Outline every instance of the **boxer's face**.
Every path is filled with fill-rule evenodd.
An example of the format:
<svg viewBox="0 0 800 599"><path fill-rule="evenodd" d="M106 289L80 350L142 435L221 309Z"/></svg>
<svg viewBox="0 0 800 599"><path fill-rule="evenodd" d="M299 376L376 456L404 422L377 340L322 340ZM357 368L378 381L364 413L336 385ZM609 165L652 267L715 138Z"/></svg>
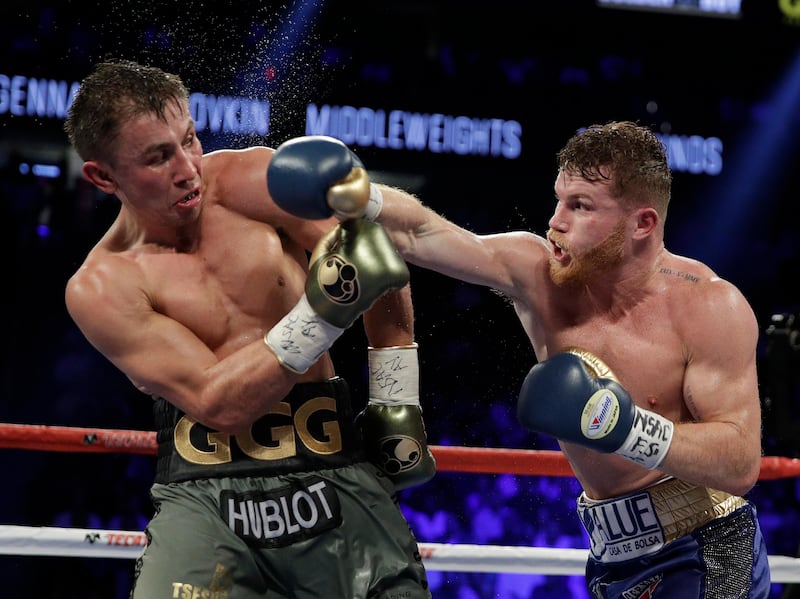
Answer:
<svg viewBox="0 0 800 599"><path fill-rule="evenodd" d="M550 228L547 235L553 249L550 260L550 278L559 285L585 284L621 264L624 259L628 228L628 214L610 194L608 181L587 181L579 176L562 171L556 180L555 191L558 200L554 213L549 222Z"/></svg>
<svg viewBox="0 0 800 599"><path fill-rule="evenodd" d="M114 144L115 149L113 159L100 163L108 178L108 188L103 190L116 195L134 212L149 222L169 226L179 226L196 219L201 207L201 170L202 148L197 137L193 121L186 106L172 101L167 106L164 120L151 113L136 116L121 126L119 135Z"/></svg>

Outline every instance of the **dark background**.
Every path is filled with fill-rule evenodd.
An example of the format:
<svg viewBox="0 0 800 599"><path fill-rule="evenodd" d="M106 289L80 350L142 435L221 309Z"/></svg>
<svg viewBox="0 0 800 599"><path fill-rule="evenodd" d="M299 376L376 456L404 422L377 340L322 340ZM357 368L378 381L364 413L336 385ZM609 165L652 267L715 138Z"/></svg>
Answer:
<svg viewBox="0 0 800 599"><path fill-rule="evenodd" d="M759 353L767 455L800 456L796 322L800 301L796 291L800 237L798 222L800 97L800 2L744 1L739 19L704 16L686 9L670 13L599 8L590 0L548 2L406 1L250 2L27 2L8 1L0 9L0 75L79 82L101 58L133 58L179 73L193 92L265 99L271 103L270 131L265 137L202 134L205 149L261 143L274 146L304 132L308 103L512 120L522 124L522 153L518 159L353 147L377 179L404 186L452 220L482 233L524 228L543 233L552 210L556 152L579 127L615 119L636 120L663 134L721 139L723 168L718 176L677 170L666 235L667 249L701 259L742 289L756 311L763 333ZM8 95L0 95L0 197L3 255L11 257L2 303L6 331L0 380L0 422L150 430L150 402L85 342L64 311L63 285L116 214L118 203L81 184L58 115L20 116L3 109ZM515 392L535 358L511 308L494 293L412 267L423 403L430 441L434 444L555 449L553 440L521 430L514 417ZM439 473L431 483L402 493L402 505L420 541L535 546L586 547L573 506L579 489L574 479ZM0 500L0 523L141 530L150 514L147 492L153 473L152 458L1 450L10 478ZM131 561L3 556L0 597L124 597L130 584ZM435 598L586 597L581 577L430 573ZM798 480L761 481L753 491L771 554L796 555L800 536ZM364 336L356 326L332 350L340 370L363 399L366 359ZM53 179L20 173L20 164L59 164L63 175ZM790 586L774 584L773 597L791 594Z"/></svg>

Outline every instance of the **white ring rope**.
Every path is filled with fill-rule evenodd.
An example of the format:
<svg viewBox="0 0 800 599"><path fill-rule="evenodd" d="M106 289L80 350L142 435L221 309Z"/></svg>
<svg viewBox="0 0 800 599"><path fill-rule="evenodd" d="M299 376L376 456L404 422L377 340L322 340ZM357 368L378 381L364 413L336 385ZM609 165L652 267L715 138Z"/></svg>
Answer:
<svg viewBox="0 0 800 599"><path fill-rule="evenodd" d="M420 551L427 569L434 571L533 574L556 575L583 575L587 556L587 549L577 549L501 546L460 544L419 543ZM0 554L11 555L120 558L137 558L147 542L144 532L93 529L0 525ZM772 583L800 583L800 558L776 555L769 559Z"/></svg>

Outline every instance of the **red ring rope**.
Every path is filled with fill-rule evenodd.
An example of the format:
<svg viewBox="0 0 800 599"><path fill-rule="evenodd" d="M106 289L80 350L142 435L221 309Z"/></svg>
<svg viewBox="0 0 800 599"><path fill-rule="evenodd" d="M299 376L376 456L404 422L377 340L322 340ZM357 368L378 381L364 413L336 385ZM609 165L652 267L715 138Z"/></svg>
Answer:
<svg viewBox="0 0 800 599"><path fill-rule="evenodd" d="M151 431L119 430L56 426L0 423L0 448L66 452L129 453L155 455L157 451L156 433ZM437 461L437 470L443 472L465 472L491 474L513 474L547 476L572 476L573 472L561 451L444 446L432 445L431 449ZM759 480L772 480L800 476L800 459L765 455L762 459Z"/></svg>

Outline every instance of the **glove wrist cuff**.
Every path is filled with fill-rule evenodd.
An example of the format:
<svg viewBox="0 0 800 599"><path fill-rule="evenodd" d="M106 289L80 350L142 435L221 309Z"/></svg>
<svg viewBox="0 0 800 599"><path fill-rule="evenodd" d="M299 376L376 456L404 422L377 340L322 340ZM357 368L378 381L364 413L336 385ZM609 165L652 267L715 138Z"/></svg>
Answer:
<svg viewBox="0 0 800 599"><path fill-rule="evenodd" d="M264 337L265 344L272 350L282 365L293 372L300 374L304 373L326 352L345 329L333 325L329 323L316 313L309 303L304 293L295 307L278 322Z"/></svg>
<svg viewBox="0 0 800 599"><path fill-rule="evenodd" d="M409 345L385 347L381 348L368 347L369 403L375 405L419 405L419 379L418 346L415 342Z"/></svg>
<svg viewBox="0 0 800 599"><path fill-rule="evenodd" d="M364 217L366 220L374 222L378 217L381 211L383 204L383 199L381 189L375 184L371 182L369 186L370 194L368 202L365 208Z"/></svg>
<svg viewBox="0 0 800 599"><path fill-rule="evenodd" d="M622 445L614 452L652 470L658 468L668 451L672 440L674 425L672 421L654 412L637 407L636 406L633 425Z"/></svg>

